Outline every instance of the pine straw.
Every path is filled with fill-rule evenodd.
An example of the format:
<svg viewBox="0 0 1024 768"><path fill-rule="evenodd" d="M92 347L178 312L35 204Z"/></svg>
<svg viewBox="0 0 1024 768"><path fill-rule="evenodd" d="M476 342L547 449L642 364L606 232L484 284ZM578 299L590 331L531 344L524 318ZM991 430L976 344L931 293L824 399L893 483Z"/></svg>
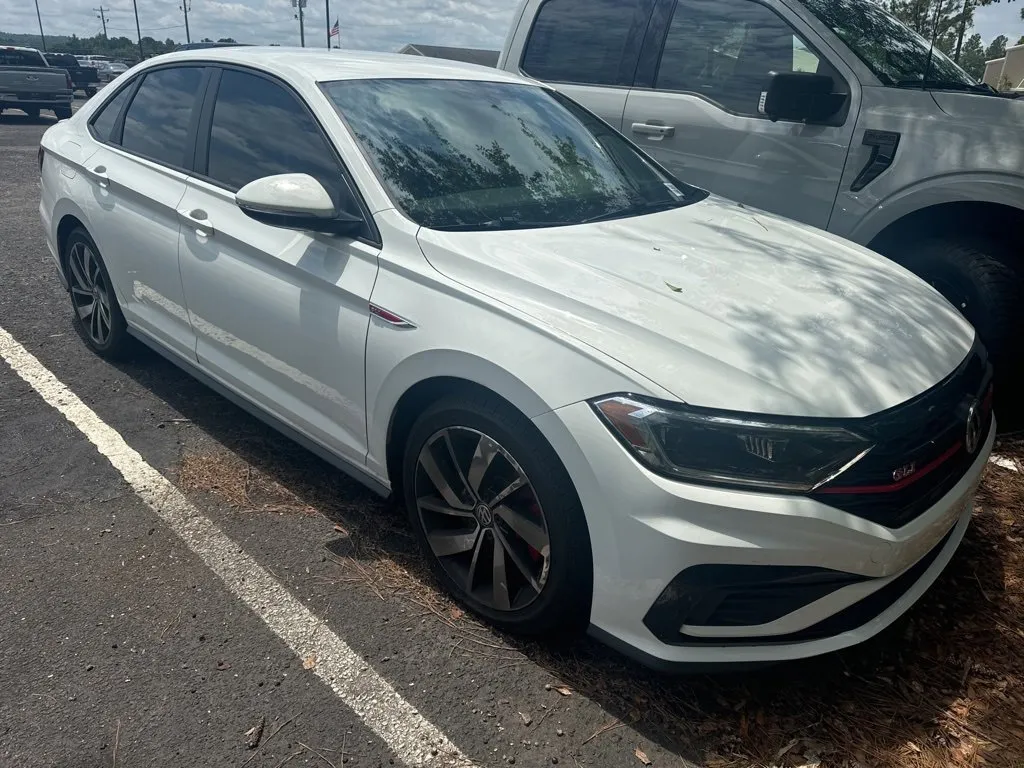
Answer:
<svg viewBox="0 0 1024 768"><path fill-rule="evenodd" d="M990 465L979 494L974 522L948 569L907 616L869 643L828 656L750 672L672 678L646 671L592 642L579 643L568 650L497 636L465 614L436 588L401 513L297 448L293 452L278 442L270 455L258 457L255 468L231 453L187 458L180 477L184 488L214 492L238 508L323 514L345 532L327 547L340 566L336 582L361 581L383 600L397 597L436 616L458 638L457 649L511 660L522 653L656 743L708 768L734 768L814 766L825 768L963 768L978 766L1024 768L1024 475ZM997 452L1024 460L1024 439L1000 443Z"/></svg>

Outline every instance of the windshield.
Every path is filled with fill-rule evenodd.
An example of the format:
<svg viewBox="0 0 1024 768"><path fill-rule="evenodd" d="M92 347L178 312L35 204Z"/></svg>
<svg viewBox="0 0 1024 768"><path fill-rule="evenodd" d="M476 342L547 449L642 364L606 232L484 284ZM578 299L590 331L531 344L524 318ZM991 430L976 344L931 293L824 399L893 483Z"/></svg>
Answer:
<svg viewBox="0 0 1024 768"><path fill-rule="evenodd" d="M946 87L980 87L974 79L936 48L932 51L929 65L929 42L889 14L875 0L803 0L806 7L826 25L887 85L896 86L924 85L926 71L929 83L941 84Z"/></svg>
<svg viewBox="0 0 1024 768"><path fill-rule="evenodd" d="M625 217L684 205L703 197L705 193L675 180L632 146L615 131L570 100L534 85L475 81L415 79L373 79L325 83L323 87L369 157L393 200L417 223L429 228L458 230L507 229L569 225L600 219Z"/></svg>

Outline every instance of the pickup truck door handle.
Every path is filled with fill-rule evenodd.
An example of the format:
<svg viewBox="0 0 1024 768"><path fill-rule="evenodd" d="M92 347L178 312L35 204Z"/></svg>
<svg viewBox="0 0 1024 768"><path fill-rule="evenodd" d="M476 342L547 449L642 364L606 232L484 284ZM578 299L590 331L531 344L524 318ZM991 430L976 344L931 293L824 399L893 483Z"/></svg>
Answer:
<svg viewBox="0 0 1024 768"><path fill-rule="evenodd" d="M181 208L178 212L179 217L186 223L194 228L196 235L204 237L211 237L214 233L214 229L210 222L207 214L204 210L198 209L189 210Z"/></svg>
<svg viewBox="0 0 1024 768"><path fill-rule="evenodd" d="M102 165L98 165L88 172L90 176L101 188L105 189L109 188L110 180L106 167Z"/></svg>
<svg viewBox="0 0 1024 768"><path fill-rule="evenodd" d="M675 126L645 122L634 122L631 126L632 131L637 134L660 138L673 136L675 132Z"/></svg>

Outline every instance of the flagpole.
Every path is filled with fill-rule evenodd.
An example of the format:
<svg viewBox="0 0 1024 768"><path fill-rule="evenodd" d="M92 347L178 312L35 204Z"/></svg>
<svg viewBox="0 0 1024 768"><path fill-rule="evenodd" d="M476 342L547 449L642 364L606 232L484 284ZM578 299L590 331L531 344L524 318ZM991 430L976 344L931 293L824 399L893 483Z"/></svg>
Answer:
<svg viewBox="0 0 1024 768"><path fill-rule="evenodd" d="M330 11L330 0L325 0L326 4L326 8L325 12L326 18L325 22L326 26L327 36L327 48L331 50L331 34Z"/></svg>

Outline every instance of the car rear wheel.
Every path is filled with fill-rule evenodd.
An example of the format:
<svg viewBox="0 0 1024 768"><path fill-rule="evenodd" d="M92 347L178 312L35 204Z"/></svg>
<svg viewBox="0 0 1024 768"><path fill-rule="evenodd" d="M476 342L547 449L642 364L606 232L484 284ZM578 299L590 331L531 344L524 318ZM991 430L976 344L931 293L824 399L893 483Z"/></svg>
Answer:
<svg viewBox="0 0 1024 768"><path fill-rule="evenodd" d="M530 421L496 396L468 392L462 397L442 400L427 408L413 425L405 448L402 483L406 506L414 531L440 582L469 608L502 629L528 636L582 628L589 617L592 588L592 561L588 529L576 491L557 456Z"/></svg>
<svg viewBox="0 0 1024 768"><path fill-rule="evenodd" d="M109 275L97 248L84 229L78 228L71 233L65 244L65 270L74 313L74 322L76 329L90 347L98 354L106 358L118 358L131 348L132 341L115 295Z"/></svg>

